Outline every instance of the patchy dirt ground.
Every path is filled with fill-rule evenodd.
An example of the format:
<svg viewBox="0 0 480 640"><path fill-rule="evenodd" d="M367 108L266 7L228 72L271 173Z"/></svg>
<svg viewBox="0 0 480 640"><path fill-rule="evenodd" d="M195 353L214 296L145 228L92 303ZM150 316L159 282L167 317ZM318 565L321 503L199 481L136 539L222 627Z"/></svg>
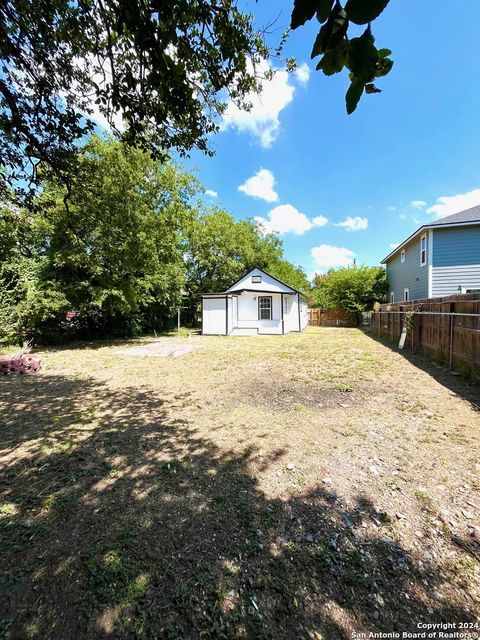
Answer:
<svg viewBox="0 0 480 640"><path fill-rule="evenodd" d="M154 341L123 349L117 352L117 355L125 356L144 357L180 357L186 354L199 349L205 348L203 344L197 342L193 339L183 340L175 340L171 338L161 338Z"/></svg>
<svg viewBox="0 0 480 640"><path fill-rule="evenodd" d="M480 547L480 390L419 357L408 359L355 329L310 329L303 335L243 338L196 338L195 343L206 347L177 358L137 358L121 356L120 350L143 343L88 345L42 353L44 370L36 376L0 379L0 562L2 573L0 638L93 638L198 639L202 638L347 639L356 631L418 631L417 623L476 623L480 609L479 551Z"/></svg>

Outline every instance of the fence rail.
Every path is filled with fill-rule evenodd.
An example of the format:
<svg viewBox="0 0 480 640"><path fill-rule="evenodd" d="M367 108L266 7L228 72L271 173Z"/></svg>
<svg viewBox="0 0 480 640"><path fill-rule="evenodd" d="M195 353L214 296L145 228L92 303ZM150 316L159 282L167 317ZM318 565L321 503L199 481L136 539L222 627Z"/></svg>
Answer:
<svg viewBox="0 0 480 640"><path fill-rule="evenodd" d="M333 326L351 327L355 327L358 323L356 315L341 309L333 309L311 308L308 310L309 316L309 324L314 326L335 327Z"/></svg>
<svg viewBox="0 0 480 640"><path fill-rule="evenodd" d="M382 305L372 313L370 326L372 333L399 342L404 326L407 330L405 347L422 353L442 364L446 364L476 379L480 379L480 296L469 294L448 297Z"/></svg>

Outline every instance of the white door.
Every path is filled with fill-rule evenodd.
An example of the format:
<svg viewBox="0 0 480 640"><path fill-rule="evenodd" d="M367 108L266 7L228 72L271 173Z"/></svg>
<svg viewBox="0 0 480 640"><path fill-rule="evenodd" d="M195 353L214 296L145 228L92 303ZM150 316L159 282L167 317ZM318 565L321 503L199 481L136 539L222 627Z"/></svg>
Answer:
<svg viewBox="0 0 480 640"><path fill-rule="evenodd" d="M226 302L225 298L203 298L202 321L202 334L225 335L226 331Z"/></svg>

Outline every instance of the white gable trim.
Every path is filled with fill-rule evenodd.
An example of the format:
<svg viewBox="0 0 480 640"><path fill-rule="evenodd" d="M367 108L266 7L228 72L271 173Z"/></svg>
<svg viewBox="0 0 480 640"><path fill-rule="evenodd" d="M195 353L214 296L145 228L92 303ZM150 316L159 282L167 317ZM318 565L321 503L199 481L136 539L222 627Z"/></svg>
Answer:
<svg viewBox="0 0 480 640"><path fill-rule="evenodd" d="M244 290L285 293L292 294L297 293L296 290L290 287L276 278L270 275L264 271L258 268L254 268L225 291L231 293ZM261 277L261 282L256 281L259 276Z"/></svg>

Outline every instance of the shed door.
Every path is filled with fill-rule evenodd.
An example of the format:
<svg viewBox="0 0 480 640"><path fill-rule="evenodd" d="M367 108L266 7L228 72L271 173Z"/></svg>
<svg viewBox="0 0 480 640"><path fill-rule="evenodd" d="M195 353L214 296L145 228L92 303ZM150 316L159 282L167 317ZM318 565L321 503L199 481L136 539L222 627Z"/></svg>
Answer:
<svg viewBox="0 0 480 640"><path fill-rule="evenodd" d="M204 334L225 335L226 331L226 300L223 298L203 298L203 309L202 318L203 322L202 331Z"/></svg>

